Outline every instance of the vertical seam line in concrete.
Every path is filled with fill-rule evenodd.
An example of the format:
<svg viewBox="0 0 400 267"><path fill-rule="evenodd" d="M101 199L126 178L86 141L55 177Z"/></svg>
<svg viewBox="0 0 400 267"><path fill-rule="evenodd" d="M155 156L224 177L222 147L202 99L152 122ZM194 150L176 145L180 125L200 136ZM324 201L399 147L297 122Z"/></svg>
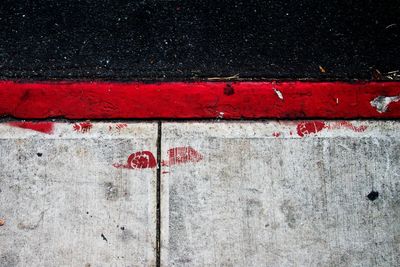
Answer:
<svg viewBox="0 0 400 267"><path fill-rule="evenodd" d="M156 219L157 217L156 224L156 265L157 267L161 266L161 149L162 127L162 122L158 120L157 141L157 167L156 196L156 202L157 200L156 209Z"/></svg>

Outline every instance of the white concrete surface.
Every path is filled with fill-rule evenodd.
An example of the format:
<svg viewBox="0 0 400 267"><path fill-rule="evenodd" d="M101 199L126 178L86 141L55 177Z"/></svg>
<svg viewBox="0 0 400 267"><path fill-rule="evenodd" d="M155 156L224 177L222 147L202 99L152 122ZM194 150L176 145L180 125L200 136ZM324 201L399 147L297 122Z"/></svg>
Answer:
<svg viewBox="0 0 400 267"><path fill-rule="evenodd" d="M10 126L4 122L0 127L0 217L5 223L0 228L0 266L155 266L156 230L156 169L129 169L112 167L116 163L125 163L129 155L137 151L148 150L156 155L157 123L130 123L126 125L111 123L93 123L91 128L84 129L70 123L56 123L52 135Z"/></svg>
<svg viewBox="0 0 400 267"><path fill-rule="evenodd" d="M289 122L266 121L262 122L196 122L162 123L161 266L400 266L400 123L387 121L323 122ZM157 123L111 123L103 122L83 124L55 123L51 134L12 126L6 123L0 124L0 266L156 266L156 169L149 158L157 155ZM373 200L371 192L380 193Z"/></svg>
<svg viewBox="0 0 400 267"><path fill-rule="evenodd" d="M163 266L400 266L400 122L361 121L357 122L319 122L309 125L299 122L276 122L164 123L162 127L162 158L169 162L168 149L176 147L190 147L199 153L196 159L183 164L165 164L162 168L161 225L161 257ZM367 197L373 191L380 194L373 202Z"/></svg>

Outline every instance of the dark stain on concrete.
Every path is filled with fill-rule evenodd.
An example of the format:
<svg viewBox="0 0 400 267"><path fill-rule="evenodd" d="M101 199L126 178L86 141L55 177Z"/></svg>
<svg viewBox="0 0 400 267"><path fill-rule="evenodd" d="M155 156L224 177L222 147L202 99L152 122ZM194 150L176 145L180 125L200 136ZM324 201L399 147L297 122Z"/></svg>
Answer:
<svg viewBox="0 0 400 267"><path fill-rule="evenodd" d="M19 257L17 254L10 252L5 252L0 255L0 266L11 267L18 266L19 261Z"/></svg>
<svg viewBox="0 0 400 267"><path fill-rule="evenodd" d="M106 199L109 200L116 200L118 197L119 190L118 189L112 182L106 182L104 185Z"/></svg>
<svg viewBox="0 0 400 267"><path fill-rule="evenodd" d="M38 228L43 219L44 215L44 211L42 212L41 212L37 221L35 222L19 222L17 226L19 229L24 230L34 230Z"/></svg>
<svg viewBox="0 0 400 267"><path fill-rule="evenodd" d="M262 203L260 201L253 199L248 199L246 202L246 208L245 213L246 211L246 216L253 217L251 216L257 215L262 207Z"/></svg>
<svg viewBox="0 0 400 267"><path fill-rule="evenodd" d="M126 227L121 227L121 232L118 236L118 237L121 241L126 242L130 240L135 238L134 234L130 230L125 228Z"/></svg>
<svg viewBox="0 0 400 267"><path fill-rule="evenodd" d="M367 196L367 198L371 201L372 201L376 200L379 196L379 192L372 190Z"/></svg>
<svg viewBox="0 0 400 267"><path fill-rule="evenodd" d="M104 241L108 242L108 241L104 234L102 232L101 236Z"/></svg>
<svg viewBox="0 0 400 267"><path fill-rule="evenodd" d="M286 200L285 200L281 206L280 207L280 208L282 212L285 216L285 220L289 227L293 229L295 228L296 221L295 210L290 201Z"/></svg>

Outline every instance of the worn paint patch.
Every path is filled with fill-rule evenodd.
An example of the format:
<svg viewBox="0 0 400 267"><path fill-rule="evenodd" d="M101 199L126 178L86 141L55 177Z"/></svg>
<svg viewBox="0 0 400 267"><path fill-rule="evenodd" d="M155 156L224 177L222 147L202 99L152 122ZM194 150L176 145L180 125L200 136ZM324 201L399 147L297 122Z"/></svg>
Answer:
<svg viewBox="0 0 400 267"><path fill-rule="evenodd" d="M172 148L167 151L168 156L168 160L166 161L162 161L162 166L169 166L182 164L189 163L195 163L200 161L204 158L203 157L200 153L193 148L189 146L187 147L178 147Z"/></svg>
<svg viewBox="0 0 400 267"><path fill-rule="evenodd" d="M80 123L77 123L73 125L73 130L77 132L84 133L88 132L92 129L93 125L89 122L84 122Z"/></svg>
<svg viewBox="0 0 400 267"><path fill-rule="evenodd" d="M353 125L352 123L347 121L331 122L331 123L320 121L311 121L307 122L302 122L297 125L297 132L300 137L303 137L307 135L315 134L325 129L331 130L340 129L347 129L351 130L355 132L364 132L368 127L364 125L358 126Z"/></svg>
<svg viewBox="0 0 400 267"><path fill-rule="evenodd" d="M375 107L377 111L377 112L382 113L386 112L388 108L391 103L400 101L400 96L393 96L389 97L385 96L378 96L370 102L372 107Z"/></svg>
<svg viewBox="0 0 400 267"><path fill-rule="evenodd" d="M282 95L281 91L278 90L274 88L275 89L273 89L276 94L277 95L279 99L283 100L284 98L283 97L283 93Z"/></svg>
<svg viewBox="0 0 400 267"><path fill-rule="evenodd" d="M53 134L54 124L53 122L9 122L8 125L15 127L32 130L35 131L47 134Z"/></svg>
<svg viewBox="0 0 400 267"><path fill-rule="evenodd" d="M157 165L156 160L153 154L149 151L141 151L131 154L128 158L126 164L120 164L116 163L112 165L116 168L137 169L155 168Z"/></svg>

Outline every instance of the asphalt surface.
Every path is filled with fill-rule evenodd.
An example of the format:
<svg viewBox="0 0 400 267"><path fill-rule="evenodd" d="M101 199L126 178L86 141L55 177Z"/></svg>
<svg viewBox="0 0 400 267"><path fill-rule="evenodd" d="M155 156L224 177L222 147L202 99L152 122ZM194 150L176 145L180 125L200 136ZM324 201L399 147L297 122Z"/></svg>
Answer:
<svg viewBox="0 0 400 267"><path fill-rule="evenodd" d="M341 80L399 79L400 66L400 4L398 0L371 1L257 0L235 1L218 0L176 1L161 0L143 1L88 0L72 1L44 1L2 0L0 6L0 79L48 80L52 79L109 80L200 80L218 77L226 79L290 79Z"/></svg>

